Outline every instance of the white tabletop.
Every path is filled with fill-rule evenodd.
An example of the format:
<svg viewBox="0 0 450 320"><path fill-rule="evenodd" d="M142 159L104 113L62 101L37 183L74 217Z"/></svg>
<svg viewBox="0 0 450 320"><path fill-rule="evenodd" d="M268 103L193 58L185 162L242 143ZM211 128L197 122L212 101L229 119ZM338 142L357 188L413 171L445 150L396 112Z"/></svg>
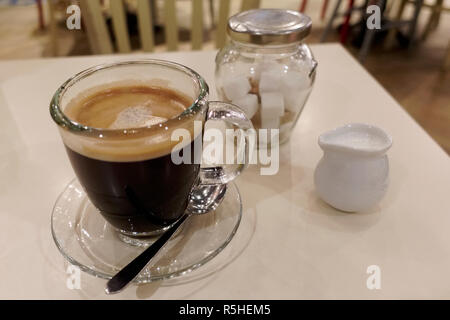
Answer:
<svg viewBox="0 0 450 320"><path fill-rule="evenodd" d="M54 202L64 187L74 176L58 133L49 115L48 107L51 96L62 82L80 70L99 63L142 57L156 57L179 62L195 69L208 80L214 98L214 52L184 52L138 55L99 56L0 62L0 298L84 299L89 298L189 299L344 298L450 298L450 160L442 149L417 125L388 93L339 45L315 45L311 47L320 65L314 89L293 134L292 140L281 148L281 168L276 176L260 176L257 167L250 168L237 182L243 198L243 220L236 236L227 248L214 259L185 278L130 287L118 295L109 298L102 293L105 281L83 273L79 290L67 289L66 263L54 244L50 232L50 216ZM391 182L386 196L377 207L369 212L350 214L336 211L319 200L314 190L313 171L322 154L316 140L320 133L349 122L367 122L383 128L393 137L394 143L390 151ZM381 269L381 289L369 290L366 285L367 267L375 264Z"/></svg>

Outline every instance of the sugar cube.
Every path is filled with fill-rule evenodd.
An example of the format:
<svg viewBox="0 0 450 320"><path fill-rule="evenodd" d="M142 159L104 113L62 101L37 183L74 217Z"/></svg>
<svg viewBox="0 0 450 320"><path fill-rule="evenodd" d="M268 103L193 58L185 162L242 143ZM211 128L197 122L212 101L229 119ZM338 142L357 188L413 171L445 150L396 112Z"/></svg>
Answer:
<svg viewBox="0 0 450 320"><path fill-rule="evenodd" d="M266 118L279 117L284 114L284 102L283 95L279 92L267 92L265 93L261 93L261 115Z"/></svg>
<svg viewBox="0 0 450 320"><path fill-rule="evenodd" d="M279 140L279 137L280 133L278 129L266 129L268 130L263 129L265 130L260 130L258 134L258 147L261 148L266 148L269 144L273 146L272 142L273 143L278 144Z"/></svg>
<svg viewBox="0 0 450 320"><path fill-rule="evenodd" d="M253 116L254 116L258 109L258 98L256 94L246 94L246 95L240 98L233 100L232 103L240 107L245 113L250 120Z"/></svg>
<svg viewBox="0 0 450 320"><path fill-rule="evenodd" d="M275 128L273 129L278 129L280 126L280 117L278 116L270 117L266 117L262 115L261 116L261 128L268 129Z"/></svg>
<svg viewBox="0 0 450 320"><path fill-rule="evenodd" d="M259 91L260 93L265 92L273 92L280 91L282 75L282 73L278 71L274 70L267 70L269 71L265 71L261 72L259 83Z"/></svg>
<svg viewBox="0 0 450 320"><path fill-rule="evenodd" d="M283 75L282 80L282 87L284 91L296 91L303 90L309 87L310 83L310 79L309 79L307 74L302 72L294 71L290 71Z"/></svg>
<svg viewBox="0 0 450 320"><path fill-rule="evenodd" d="M222 66L220 70L220 76L223 78L230 78L234 76L247 74L248 66L246 63L244 63L237 61L232 62L234 63L227 63L223 65Z"/></svg>
<svg viewBox="0 0 450 320"><path fill-rule="evenodd" d="M223 81L223 90L226 96L226 98L232 101L245 96L251 89L251 85L247 76L241 74L236 76L230 77Z"/></svg>
<svg viewBox="0 0 450 320"><path fill-rule="evenodd" d="M303 107L310 92L310 88L308 88L298 91L287 92L285 91L284 95L285 109L296 113L300 112Z"/></svg>
<svg viewBox="0 0 450 320"><path fill-rule="evenodd" d="M257 81L261 80L260 79L261 73L265 71L272 71L275 73L283 74L284 70L284 65L272 60L260 60L254 65L249 69L252 78Z"/></svg>

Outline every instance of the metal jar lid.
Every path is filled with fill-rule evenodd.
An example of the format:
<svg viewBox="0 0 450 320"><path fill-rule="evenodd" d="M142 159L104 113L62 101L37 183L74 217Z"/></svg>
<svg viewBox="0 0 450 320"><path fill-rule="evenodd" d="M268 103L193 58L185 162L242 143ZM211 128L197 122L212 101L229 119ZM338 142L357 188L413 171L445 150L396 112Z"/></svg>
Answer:
<svg viewBox="0 0 450 320"><path fill-rule="evenodd" d="M227 29L229 36L234 40L240 42L258 45L280 45L298 42L305 38L310 32L312 24L311 18L297 11L281 9L255 9L239 13L229 18Z"/></svg>

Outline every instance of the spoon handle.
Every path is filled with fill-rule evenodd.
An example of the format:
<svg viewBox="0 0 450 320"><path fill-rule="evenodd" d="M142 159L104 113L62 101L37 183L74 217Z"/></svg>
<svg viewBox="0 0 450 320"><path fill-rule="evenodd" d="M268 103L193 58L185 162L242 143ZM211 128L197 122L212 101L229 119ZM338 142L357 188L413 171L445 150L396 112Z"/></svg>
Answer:
<svg viewBox="0 0 450 320"><path fill-rule="evenodd" d="M184 222L189 216L189 214L185 214L165 232L152 244L108 281L105 290L106 294L114 294L119 292L127 286L142 270L167 242L172 236L176 231Z"/></svg>

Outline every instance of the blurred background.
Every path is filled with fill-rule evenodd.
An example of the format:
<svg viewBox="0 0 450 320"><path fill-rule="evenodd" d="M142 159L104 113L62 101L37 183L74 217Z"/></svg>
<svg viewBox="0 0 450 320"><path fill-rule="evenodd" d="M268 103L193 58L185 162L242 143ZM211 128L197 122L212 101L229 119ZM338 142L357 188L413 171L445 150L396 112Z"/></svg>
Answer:
<svg viewBox="0 0 450 320"><path fill-rule="evenodd" d="M240 11L252 8L284 8L303 12L313 19L313 31L306 41L310 44L325 42L340 42L437 142L450 154L450 0L259 0L45 0L0 0L0 59L35 59L50 57L137 52L158 52L178 50L211 50L222 47L226 41L225 27L227 18ZM366 7L377 3L381 9L381 30L367 30L366 25ZM76 27L77 8L80 9L80 29ZM68 27L68 18L72 24Z"/></svg>

